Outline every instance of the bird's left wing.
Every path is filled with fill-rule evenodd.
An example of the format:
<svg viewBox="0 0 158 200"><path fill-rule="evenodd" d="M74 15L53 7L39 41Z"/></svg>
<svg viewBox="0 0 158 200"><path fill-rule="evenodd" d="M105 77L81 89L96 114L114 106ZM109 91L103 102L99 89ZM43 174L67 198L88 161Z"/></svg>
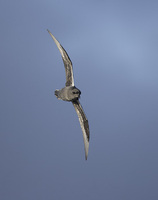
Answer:
<svg viewBox="0 0 158 200"><path fill-rule="evenodd" d="M63 62L65 67L66 77L66 84L64 85L69 86L74 86L74 82L73 71L72 63L67 53L63 47L62 46L52 34L49 30L46 31L48 31L50 35L53 39L57 46L61 54Z"/></svg>
<svg viewBox="0 0 158 200"><path fill-rule="evenodd" d="M90 134L88 121L81 105L79 101L79 100L75 101L72 102L75 109L77 113L79 120L80 124L83 134L84 143L85 149L85 156L86 160L87 160L89 145Z"/></svg>

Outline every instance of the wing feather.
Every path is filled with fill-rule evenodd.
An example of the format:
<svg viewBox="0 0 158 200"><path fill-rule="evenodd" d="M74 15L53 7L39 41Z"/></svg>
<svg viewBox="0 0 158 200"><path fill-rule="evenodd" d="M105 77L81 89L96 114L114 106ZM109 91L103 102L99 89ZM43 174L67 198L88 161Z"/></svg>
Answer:
<svg viewBox="0 0 158 200"><path fill-rule="evenodd" d="M66 84L64 85L69 86L74 86L73 70L72 63L67 53L60 43L59 43L49 30L47 30L49 34L50 34L57 46L61 54L63 62L65 67L66 77Z"/></svg>
<svg viewBox="0 0 158 200"><path fill-rule="evenodd" d="M83 137L85 150L85 156L86 160L87 160L89 145L90 134L88 121L81 105L79 101L79 100L75 101L72 102L75 109L77 113L79 120L81 128L83 133Z"/></svg>

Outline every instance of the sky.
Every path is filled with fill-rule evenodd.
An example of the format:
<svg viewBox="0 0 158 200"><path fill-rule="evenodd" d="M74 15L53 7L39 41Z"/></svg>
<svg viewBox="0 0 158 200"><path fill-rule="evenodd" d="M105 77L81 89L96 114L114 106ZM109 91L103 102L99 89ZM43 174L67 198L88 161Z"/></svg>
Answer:
<svg viewBox="0 0 158 200"><path fill-rule="evenodd" d="M17 0L13 1L1 0L0 7L0 121L0 199L7 200L15 200L19 199L26 200L52 200L56 199L83 200L91 199L108 200L158 200L158 90L158 27L157 23L158 15L158 2L154 1L96 0L79 1L47 0L43 1L39 0ZM84 146L81 128L77 116L71 103L57 100L53 92L65 86L65 71L61 56L54 42L46 30L49 29L67 51L73 63L75 86L80 89L82 93L80 101L88 118L90 129L90 143L88 161L85 160Z"/></svg>

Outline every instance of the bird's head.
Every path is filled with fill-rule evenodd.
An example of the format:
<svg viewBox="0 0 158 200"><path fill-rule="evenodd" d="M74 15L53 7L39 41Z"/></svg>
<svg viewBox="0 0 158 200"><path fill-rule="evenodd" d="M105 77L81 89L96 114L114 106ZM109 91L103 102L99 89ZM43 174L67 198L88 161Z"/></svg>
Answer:
<svg viewBox="0 0 158 200"><path fill-rule="evenodd" d="M71 94L73 98L73 100L76 100L80 98L81 92L78 88L74 87L73 87L71 91Z"/></svg>

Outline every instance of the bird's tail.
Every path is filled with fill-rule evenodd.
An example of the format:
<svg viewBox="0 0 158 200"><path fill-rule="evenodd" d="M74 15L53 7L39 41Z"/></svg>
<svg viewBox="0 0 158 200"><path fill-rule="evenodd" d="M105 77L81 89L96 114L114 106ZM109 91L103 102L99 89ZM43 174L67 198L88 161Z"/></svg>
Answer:
<svg viewBox="0 0 158 200"><path fill-rule="evenodd" d="M54 93L57 98L60 99L59 94L59 90L55 90L55 92Z"/></svg>

